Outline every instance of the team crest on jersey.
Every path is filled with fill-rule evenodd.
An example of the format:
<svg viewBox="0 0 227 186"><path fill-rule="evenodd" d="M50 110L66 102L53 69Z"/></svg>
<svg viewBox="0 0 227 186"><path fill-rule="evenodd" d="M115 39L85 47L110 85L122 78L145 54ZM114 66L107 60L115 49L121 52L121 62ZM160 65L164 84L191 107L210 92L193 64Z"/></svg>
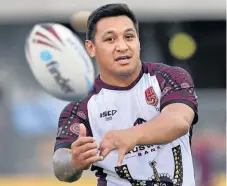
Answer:
<svg viewBox="0 0 227 186"><path fill-rule="evenodd" d="M146 88L145 95L145 96L147 104L155 106L157 106L159 100L158 97L155 92L152 86L150 87L147 89Z"/></svg>

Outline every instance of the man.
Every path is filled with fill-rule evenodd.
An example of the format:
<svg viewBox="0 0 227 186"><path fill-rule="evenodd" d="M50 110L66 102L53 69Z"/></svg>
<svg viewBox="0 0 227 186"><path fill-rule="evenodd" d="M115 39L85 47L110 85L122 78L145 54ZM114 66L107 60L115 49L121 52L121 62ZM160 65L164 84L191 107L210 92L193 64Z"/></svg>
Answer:
<svg viewBox="0 0 227 186"><path fill-rule="evenodd" d="M97 9L89 16L86 46L89 55L96 58L100 73L95 82L94 89L87 98L79 102L72 102L64 109L60 117L58 131L53 159L54 171L57 178L62 181L71 182L78 180L81 176L83 171L90 168L96 171L99 186L135 186L162 185L191 186L195 185L192 159L190 146L192 127L198 121L197 110L197 99L195 95L193 82L189 74L184 70L178 67L172 67L159 63L142 63L140 59L140 45L138 33L138 23L134 15L125 4L108 4Z"/></svg>

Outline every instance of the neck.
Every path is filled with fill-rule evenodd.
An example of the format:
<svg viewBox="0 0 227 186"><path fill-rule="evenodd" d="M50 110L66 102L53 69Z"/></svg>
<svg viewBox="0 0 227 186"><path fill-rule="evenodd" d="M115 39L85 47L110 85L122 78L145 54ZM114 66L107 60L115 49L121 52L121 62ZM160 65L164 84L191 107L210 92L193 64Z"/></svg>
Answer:
<svg viewBox="0 0 227 186"><path fill-rule="evenodd" d="M119 76L121 75L116 76L118 75L111 75L107 73L104 73L100 71L100 79L105 83L112 86L122 87L126 87L133 83L136 80L140 73L142 65L140 63L136 69L132 74L125 75Z"/></svg>

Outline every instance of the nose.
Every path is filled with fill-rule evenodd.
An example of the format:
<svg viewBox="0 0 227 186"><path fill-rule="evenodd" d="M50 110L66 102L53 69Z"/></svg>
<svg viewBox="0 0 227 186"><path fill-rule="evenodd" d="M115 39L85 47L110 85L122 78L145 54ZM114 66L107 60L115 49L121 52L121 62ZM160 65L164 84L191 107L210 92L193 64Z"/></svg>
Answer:
<svg viewBox="0 0 227 186"><path fill-rule="evenodd" d="M116 47L116 51L119 52L124 52L128 50L128 46L126 42L123 40L119 40L117 43Z"/></svg>

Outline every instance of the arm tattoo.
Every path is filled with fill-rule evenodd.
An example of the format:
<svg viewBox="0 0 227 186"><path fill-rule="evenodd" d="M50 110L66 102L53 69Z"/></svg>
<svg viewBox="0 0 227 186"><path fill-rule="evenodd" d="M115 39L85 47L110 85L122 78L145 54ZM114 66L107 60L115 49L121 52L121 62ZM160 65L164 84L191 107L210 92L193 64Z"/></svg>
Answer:
<svg viewBox="0 0 227 186"><path fill-rule="evenodd" d="M53 157L53 167L55 176L61 181L68 182L72 182L76 181L81 177L83 170L79 169L77 169L71 165L70 161L71 157L71 153L63 149L57 149L54 154Z"/></svg>

